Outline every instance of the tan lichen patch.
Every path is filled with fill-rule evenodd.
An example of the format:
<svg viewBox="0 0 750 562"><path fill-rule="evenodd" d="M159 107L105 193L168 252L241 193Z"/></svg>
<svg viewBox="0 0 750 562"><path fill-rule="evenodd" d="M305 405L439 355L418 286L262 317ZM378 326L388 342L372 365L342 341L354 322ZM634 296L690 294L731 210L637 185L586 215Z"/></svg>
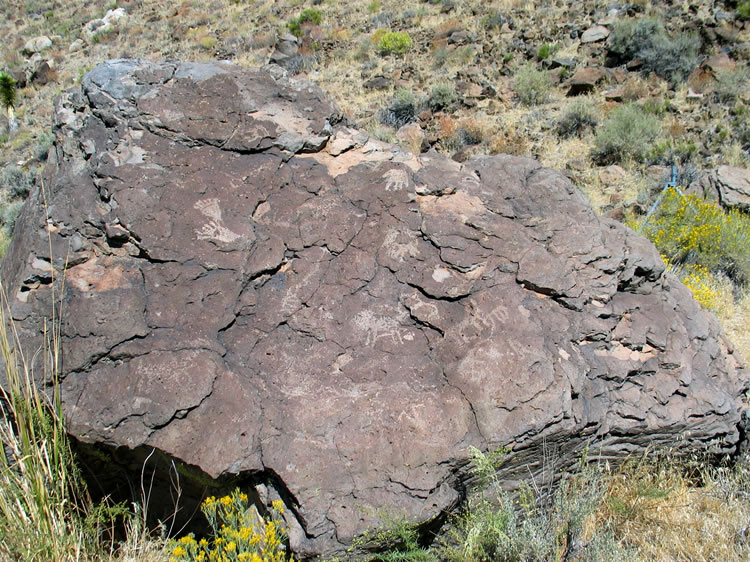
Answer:
<svg viewBox="0 0 750 562"><path fill-rule="evenodd" d="M99 292L133 287L125 275L123 266L120 264L113 264L111 259L102 259L95 257L79 265L72 267L66 272L66 281L81 292Z"/></svg>
<svg viewBox="0 0 750 562"><path fill-rule="evenodd" d="M649 346L644 346L641 350L637 350L627 347L626 347L619 343L615 343L610 349L599 349L595 351L595 355L602 357L605 356L609 356L622 361L635 361L644 362L656 356L655 351Z"/></svg>
<svg viewBox="0 0 750 562"><path fill-rule="evenodd" d="M422 212L432 215L442 215L446 213L450 213L461 218L464 223L471 217L482 213L485 208L481 199L461 191L457 191L451 194L440 196L424 195L426 196L417 196L416 200L419 205Z"/></svg>

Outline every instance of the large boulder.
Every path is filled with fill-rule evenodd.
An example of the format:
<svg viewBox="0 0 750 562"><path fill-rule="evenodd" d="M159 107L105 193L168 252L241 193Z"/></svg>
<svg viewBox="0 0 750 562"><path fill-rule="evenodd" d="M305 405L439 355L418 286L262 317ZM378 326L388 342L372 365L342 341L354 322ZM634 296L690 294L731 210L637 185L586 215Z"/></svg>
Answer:
<svg viewBox="0 0 750 562"><path fill-rule="evenodd" d="M89 465L110 463L98 476L100 484L120 469L138 479L152 452L179 475L184 499L233 482L255 490L259 503L281 496L287 503L292 546L301 556L341 551L385 512L432 522L466 497L468 447L512 449L500 475L506 485L548 469L552 451L564 469L588 443L603 458L618 458L653 447L732 454L740 441L741 398L749 379L715 321L665 269L654 246L619 223L596 216L581 193L564 176L529 159L507 156L481 157L459 164L434 153L416 157L350 128L317 87L287 78L280 68L246 69L229 65L118 60L88 72L80 88L61 96L56 107L56 142L40 187L24 206L1 271L21 342L38 346L54 295L62 295L62 394L69 427Z"/></svg>

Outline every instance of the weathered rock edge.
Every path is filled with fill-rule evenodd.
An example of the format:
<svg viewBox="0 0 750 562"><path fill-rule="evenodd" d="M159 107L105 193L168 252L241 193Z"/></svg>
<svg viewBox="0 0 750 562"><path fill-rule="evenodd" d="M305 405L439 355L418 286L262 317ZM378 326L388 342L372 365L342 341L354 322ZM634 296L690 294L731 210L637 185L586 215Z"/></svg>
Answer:
<svg viewBox="0 0 750 562"><path fill-rule="evenodd" d="M22 211L2 271L21 342L37 345L51 305L52 270L63 293L63 399L70 430L79 442L112 447L121 465L137 475L147 451L152 448L205 476L206 484L235 476L250 484L262 480L265 500L282 495L288 504L292 546L301 555L341 552L357 534L378 523L378 509L428 522L461 500L467 484L467 448L513 448L501 475L508 483L549 469L551 453L565 467L588 442L605 459L654 447L733 453L740 439L741 399L749 380L714 318L696 304L688 290L667 273L653 246L617 222L597 217L567 178L529 159L506 156L480 157L460 165L436 153L414 157L347 127L335 105L315 86L287 78L277 67L246 69L230 65L117 60L89 71L79 89L64 94L56 104L56 142L45 173L45 189L36 189Z"/></svg>

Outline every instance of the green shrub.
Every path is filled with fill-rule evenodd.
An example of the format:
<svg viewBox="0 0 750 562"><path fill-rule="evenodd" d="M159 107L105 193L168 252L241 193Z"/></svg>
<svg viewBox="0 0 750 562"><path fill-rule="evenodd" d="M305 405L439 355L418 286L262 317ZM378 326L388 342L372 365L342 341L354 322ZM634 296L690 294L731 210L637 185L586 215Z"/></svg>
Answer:
<svg viewBox="0 0 750 562"><path fill-rule="evenodd" d="M15 199L27 197L34 185L36 180L36 174L33 169L25 171L14 165L9 165L3 171L0 183L3 188L7 190L10 199Z"/></svg>
<svg viewBox="0 0 750 562"><path fill-rule="evenodd" d="M587 130L594 130L598 123L597 111L591 99L586 97L577 97L570 103L558 122L557 129L558 134L562 137L580 136Z"/></svg>
<svg viewBox="0 0 750 562"><path fill-rule="evenodd" d="M682 196L676 189L669 189L665 193L655 214L641 230L655 245L671 264L676 266L697 265L712 273L725 275L739 285L747 283L750 279L750 217L739 211L734 210L726 212L717 204L694 195Z"/></svg>
<svg viewBox="0 0 750 562"><path fill-rule="evenodd" d="M530 106L540 105L549 101L551 88L551 84L548 75L544 72L537 69L532 65L527 65L518 69L514 77L513 88L520 101L525 105Z"/></svg>
<svg viewBox="0 0 750 562"><path fill-rule="evenodd" d="M656 19L644 18L638 20L626 19L618 20L613 27L610 39L609 54L619 62L624 63L637 59L643 60L643 72L653 72L666 79L676 82L685 79L698 62L698 56L701 43L697 36L683 33L670 37Z"/></svg>
<svg viewBox="0 0 750 562"><path fill-rule="evenodd" d="M302 11L300 15L294 18L287 23L287 27L291 33L298 37L302 35L302 25L309 23L313 25L319 25L322 20L321 12L316 9L310 8Z"/></svg>
<svg viewBox="0 0 750 562"><path fill-rule="evenodd" d="M393 54L400 55L405 53L411 49L413 45L412 37L405 31L401 32L387 31L380 36L377 44L381 54L386 55Z"/></svg>
<svg viewBox="0 0 750 562"><path fill-rule="evenodd" d="M658 20L649 18L635 19L618 19L613 26L611 34L609 38L609 52L610 56L614 56L619 62L625 63L638 58L642 49L651 42L652 38L656 36L665 33L661 24Z"/></svg>
<svg viewBox="0 0 750 562"><path fill-rule="evenodd" d="M457 97L455 89L450 83L439 83L432 87L425 101L425 105L432 111L439 111L449 106L456 101Z"/></svg>
<svg viewBox="0 0 750 562"><path fill-rule="evenodd" d="M548 59L556 50L554 46L548 43L544 43L538 48L536 56L537 60L542 61Z"/></svg>
<svg viewBox="0 0 750 562"><path fill-rule="evenodd" d="M733 70L722 70L717 73L716 78L716 83L714 87L714 95L718 101L729 104L734 103L744 91L750 78L750 73L744 64L740 64Z"/></svg>
<svg viewBox="0 0 750 562"><path fill-rule="evenodd" d="M215 47L218 41L215 37L209 36L204 36L199 39L198 43L201 48L205 50L213 50Z"/></svg>
<svg viewBox="0 0 750 562"><path fill-rule="evenodd" d="M659 119L653 115L645 112L638 105L630 104L619 107L613 111L609 117L597 130L595 135L593 157L603 163L608 163L629 160L642 161L651 149L654 142L660 135L661 127Z"/></svg>
<svg viewBox="0 0 750 562"><path fill-rule="evenodd" d="M12 234L15 223L20 212L24 202L19 200L16 200L6 205L0 212L0 220L7 236L11 236Z"/></svg>
<svg viewBox="0 0 750 562"><path fill-rule="evenodd" d="M353 541L351 551L377 551L378 555L370 559L380 562L437 562L438 558L428 550L419 545L420 536L418 527L409 521L406 517L398 516L385 512L376 512L383 522L383 527L377 531L367 532Z"/></svg>
<svg viewBox="0 0 750 562"><path fill-rule="evenodd" d="M41 161L46 161L50 149L54 143L55 139L54 133L50 131L47 131L40 134L37 138L37 142L34 150L34 154L37 159Z"/></svg>
<svg viewBox="0 0 750 562"><path fill-rule="evenodd" d="M737 14L740 19L745 20L750 20L750 0L746 0L740 3L737 7Z"/></svg>
<svg viewBox="0 0 750 562"><path fill-rule="evenodd" d="M576 476L564 478L552 495L535 493L529 485L521 486L518 501L514 501L510 494L502 489L496 474L504 453L484 453L472 448L472 469L485 493L474 495L464 513L458 517L447 541L442 546L439 559L454 561L488 561L555 560L573 559L580 560L629 560L633 557L615 542L613 530L605 523L600 525L587 540L582 552L574 552L575 546L583 536L585 523L594 518L595 511L604 500L607 489L600 469L588 465L583 457L580 471Z"/></svg>
<svg viewBox="0 0 750 562"><path fill-rule="evenodd" d="M399 89L395 96L387 107L380 111L379 116L379 120L382 124L397 128L412 122L416 121L419 110L415 96L410 90L404 89Z"/></svg>

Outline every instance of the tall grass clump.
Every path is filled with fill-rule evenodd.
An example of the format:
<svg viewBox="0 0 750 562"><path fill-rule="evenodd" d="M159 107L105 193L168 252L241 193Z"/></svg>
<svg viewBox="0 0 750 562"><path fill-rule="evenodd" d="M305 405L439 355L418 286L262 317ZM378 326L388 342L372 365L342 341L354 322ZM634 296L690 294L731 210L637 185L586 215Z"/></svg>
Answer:
<svg viewBox="0 0 750 562"><path fill-rule="evenodd" d="M0 377L0 560L58 561L145 560L147 556L161 556L163 541L147 531L145 514L134 504L135 512L123 504L93 503L77 464L65 426L58 378L61 361L59 306L52 305L50 318L43 323L41 347L30 355L23 350L14 325L4 287L0 280L0 352L2 356L4 377ZM55 288L63 286L53 279L51 301L55 303ZM124 542L115 541L116 532L124 534Z"/></svg>
<svg viewBox="0 0 750 562"><path fill-rule="evenodd" d="M55 319L46 327L44 348L40 350L43 380L51 390L51 398L37 389L27 356L23 355L11 324L9 334L5 314L0 314L0 347L4 363L6 384L0 399L2 414L0 421L0 520L0 558L11 560L70 560L84 558L98 538L89 526L92 519L91 502L75 462L64 426L56 375L59 362L59 336ZM8 308L3 295L3 313Z"/></svg>
<svg viewBox="0 0 750 562"><path fill-rule="evenodd" d="M623 162L627 160L642 161L651 150L654 143L661 133L661 125L658 118L635 104L628 104L615 109L596 131L594 141L594 148L592 156L601 163Z"/></svg>
<svg viewBox="0 0 750 562"><path fill-rule="evenodd" d="M670 188L665 192L656 214L651 217L641 230L656 246L659 250L672 264L686 266L697 265L714 274L725 275L737 285L743 285L750 281L750 217L737 210L724 211L717 203L692 195L682 195L676 189Z"/></svg>

